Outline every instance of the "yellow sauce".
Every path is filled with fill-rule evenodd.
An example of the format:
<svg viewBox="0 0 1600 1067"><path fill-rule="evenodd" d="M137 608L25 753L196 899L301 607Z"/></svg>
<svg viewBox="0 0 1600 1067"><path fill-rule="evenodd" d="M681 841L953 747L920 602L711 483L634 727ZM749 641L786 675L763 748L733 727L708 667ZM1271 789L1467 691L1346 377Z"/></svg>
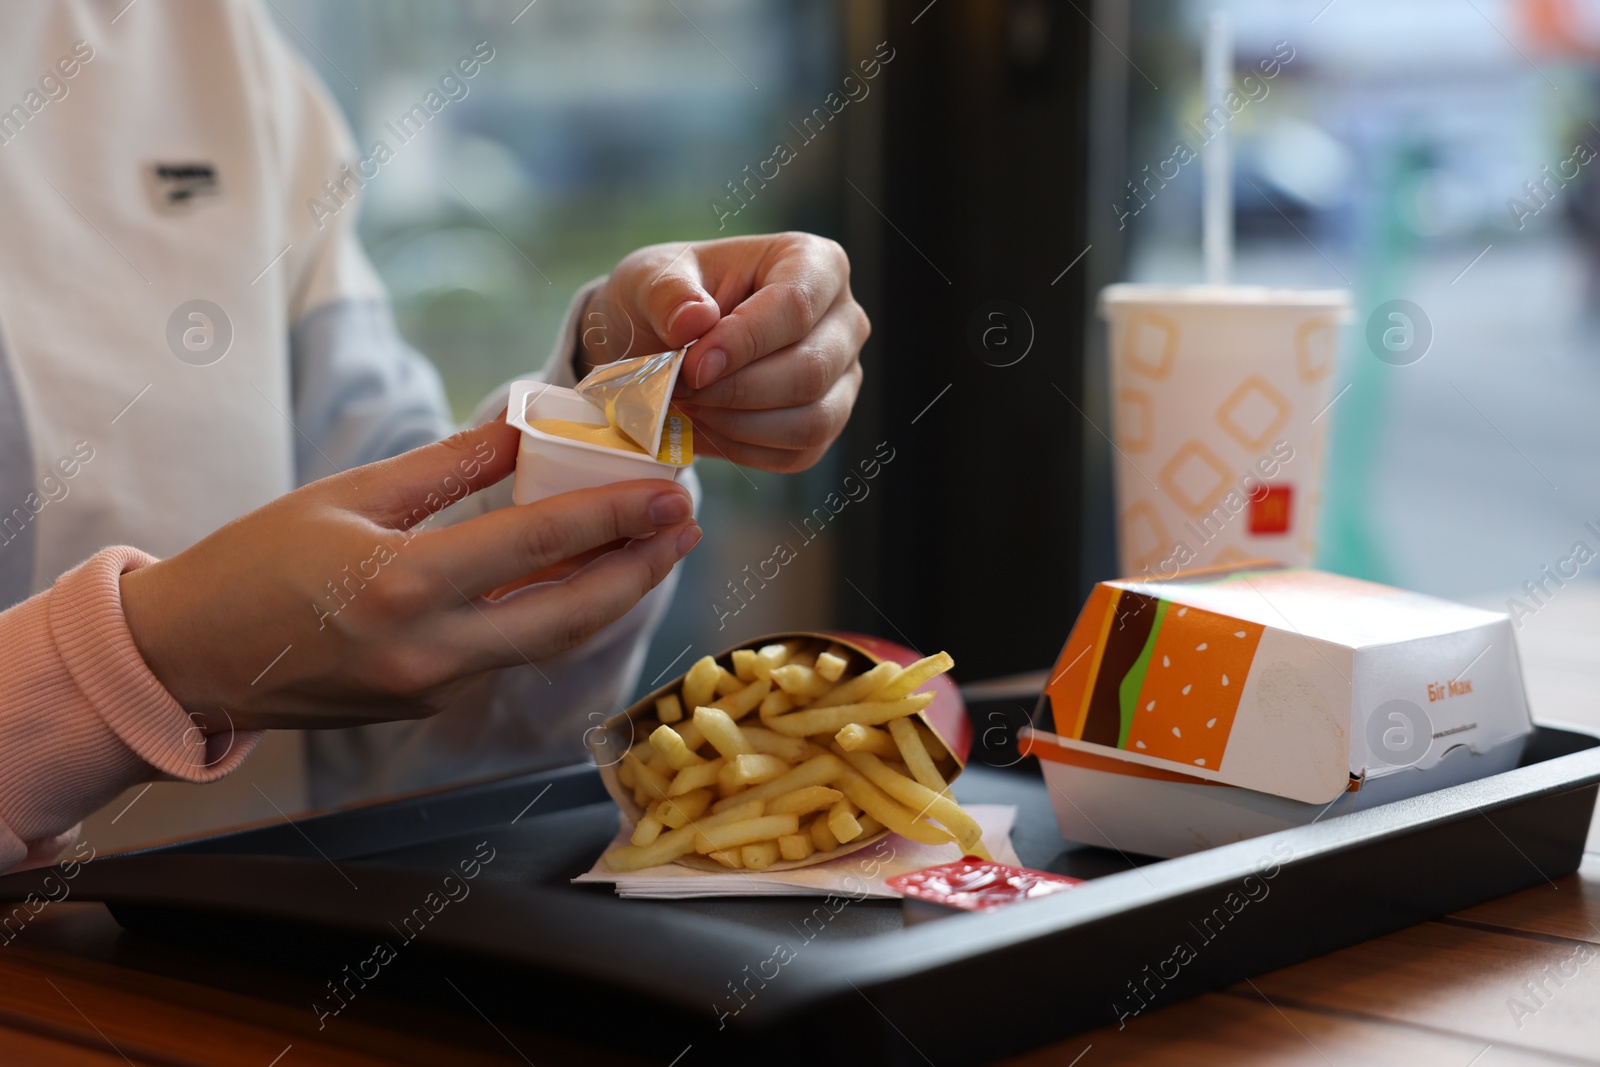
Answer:
<svg viewBox="0 0 1600 1067"><path fill-rule="evenodd" d="M593 424L557 418L543 418L529 421L528 426L550 435L643 455L645 451L615 427L608 424Z"/></svg>

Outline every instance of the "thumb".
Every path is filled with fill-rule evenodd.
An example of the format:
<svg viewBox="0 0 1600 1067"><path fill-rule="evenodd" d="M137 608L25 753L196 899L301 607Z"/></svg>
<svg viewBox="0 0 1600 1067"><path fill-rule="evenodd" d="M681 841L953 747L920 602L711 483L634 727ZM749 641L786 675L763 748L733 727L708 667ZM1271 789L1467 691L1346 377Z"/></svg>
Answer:
<svg viewBox="0 0 1600 1067"><path fill-rule="evenodd" d="M349 488L342 495L351 501L352 509L382 524L405 530L474 492L497 483L513 472L521 433L501 417L401 455L348 472L346 476L335 475L327 481Z"/></svg>
<svg viewBox="0 0 1600 1067"><path fill-rule="evenodd" d="M721 319L721 312L716 300L705 287L700 264L692 246L677 251L674 257L642 279L643 285L635 288L638 310L658 339L669 349L681 347L703 335Z"/></svg>

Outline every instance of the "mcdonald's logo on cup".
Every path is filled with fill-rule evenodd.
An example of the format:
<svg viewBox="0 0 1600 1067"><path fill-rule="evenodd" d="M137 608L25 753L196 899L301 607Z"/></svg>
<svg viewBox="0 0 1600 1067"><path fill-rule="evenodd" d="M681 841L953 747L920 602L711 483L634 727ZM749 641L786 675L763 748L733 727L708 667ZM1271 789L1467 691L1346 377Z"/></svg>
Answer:
<svg viewBox="0 0 1600 1067"><path fill-rule="evenodd" d="M1260 496L1252 498L1249 516L1249 534L1254 535L1286 534L1291 530L1292 520L1293 487L1289 485L1269 485Z"/></svg>

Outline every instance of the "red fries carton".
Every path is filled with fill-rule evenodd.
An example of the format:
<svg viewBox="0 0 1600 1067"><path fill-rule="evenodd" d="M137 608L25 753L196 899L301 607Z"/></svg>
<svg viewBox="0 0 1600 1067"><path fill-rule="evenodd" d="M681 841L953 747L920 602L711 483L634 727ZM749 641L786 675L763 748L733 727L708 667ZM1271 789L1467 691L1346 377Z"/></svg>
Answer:
<svg viewBox="0 0 1600 1067"><path fill-rule="evenodd" d="M1070 840L1169 858L1394 800L1514 768L1531 727L1511 622L1508 616L1332 574L1254 561L1182 573L1166 580L1103 581L1094 589L1051 674L1031 729L1023 730L1022 750L1041 759L1063 836Z"/></svg>
<svg viewBox="0 0 1600 1067"><path fill-rule="evenodd" d="M646 740L648 731L635 725L657 719L657 699L680 691L685 676L678 676L590 732L586 739L607 790L632 825L636 825L646 812L634 799L634 790L622 784L617 772L624 755L636 741ZM929 752L949 782L963 770L972 743L972 728L958 688L950 676L940 673L917 690L934 694L931 703L917 714L944 752ZM918 652L879 638L852 633L785 632L756 638L723 651L714 657L720 666L733 671L733 652L799 639L841 646L852 654L844 676L853 677L884 661L907 666L920 659ZM842 844L828 852L816 852L804 860L779 860L764 870L779 871L808 866L850 854L885 837L890 831L882 830ZM674 862L706 871L722 871L726 869L706 856L688 855ZM746 725L760 725L760 720L751 712Z"/></svg>

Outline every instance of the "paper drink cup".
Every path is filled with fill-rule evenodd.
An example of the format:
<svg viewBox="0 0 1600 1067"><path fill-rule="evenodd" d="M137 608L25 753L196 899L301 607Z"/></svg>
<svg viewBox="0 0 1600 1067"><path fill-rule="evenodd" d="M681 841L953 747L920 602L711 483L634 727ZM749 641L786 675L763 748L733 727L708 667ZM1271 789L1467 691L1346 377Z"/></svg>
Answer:
<svg viewBox="0 0 1600 1067"><path fill-rule="evenodd" d="M1323 489L1324 444L1329 424L1341 325L1349 318L1350 296L1342 290L1296 290L1227 286L1162 287L1116 283L1101 291L1098 308L1108 324L1115 499L1121 570L1125 575L1158 579L1194 567L1262 558L1309 566L1317 553L1316 530Z"/></svg>

